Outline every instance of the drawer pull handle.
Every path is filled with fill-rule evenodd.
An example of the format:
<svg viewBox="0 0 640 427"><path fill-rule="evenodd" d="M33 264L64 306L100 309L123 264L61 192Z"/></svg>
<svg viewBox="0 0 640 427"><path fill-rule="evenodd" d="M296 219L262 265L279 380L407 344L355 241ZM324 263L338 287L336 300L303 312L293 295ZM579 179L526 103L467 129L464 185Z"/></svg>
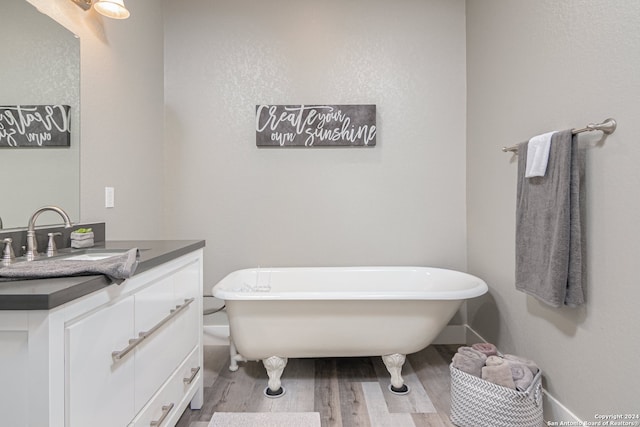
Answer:
<svg viewBox="0 0 640 427"><path fill-rule="evenodd" d="M136 347L142 339L137 338L139 339L131 339L129 340L129 344L123 349L119 351L116 351L112 352L112 356L114 360L118 361L120 360Z"/></svg>
<svg viewBox="0 0 640 427"><path fill-rule="evenodd" d="M192 368L191 371L191 376L187 378L183 378L183 381L185 385L187 385L191 384L197 375L200 370L200 367L196 367L198 368Z"/></svg>
<svg viewBox="0 0 640 427"><path fill-rule="evenodd" d="M176 306L175 309L170 310L170 314L163 319L157 324L147 331L140 332L138 338L130 339L128 346L121 350L112 352L112 356L115 361L119 361L120 360L143 341L152 335L173 318L188 307L191 303L195 301L195 298L184 299L184 304Z"/></svg>
<svg viewBox="0 0 640 427"><path fill-rule="evenodd" d="M164 421L171 411L173 409L174 405L172 402L171 404L163 406L162 407L162 416L156 421L151 421L150 424L151 427L157 427L161 426Z"/></svg>

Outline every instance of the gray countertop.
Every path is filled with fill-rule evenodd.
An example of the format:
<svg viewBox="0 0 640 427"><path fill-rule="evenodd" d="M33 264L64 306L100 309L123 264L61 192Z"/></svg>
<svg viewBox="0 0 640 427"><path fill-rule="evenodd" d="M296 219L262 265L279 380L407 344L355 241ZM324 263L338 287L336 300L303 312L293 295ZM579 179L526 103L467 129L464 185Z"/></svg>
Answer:
<svg viewBox="0 0 640 427"><path fill-rule="evenodd" d="M95 275L29 280L18 280L0 283L0 310L48 310L108 286L118 286L111 283L105 276ZM137 274L204 247L206 243L202 240L146 240L140 241L132 240L130 241L108 241L102 244L98 244L93 248L116 249L125 249L138 248L140 252L139 264L136 270Z"/></svg>

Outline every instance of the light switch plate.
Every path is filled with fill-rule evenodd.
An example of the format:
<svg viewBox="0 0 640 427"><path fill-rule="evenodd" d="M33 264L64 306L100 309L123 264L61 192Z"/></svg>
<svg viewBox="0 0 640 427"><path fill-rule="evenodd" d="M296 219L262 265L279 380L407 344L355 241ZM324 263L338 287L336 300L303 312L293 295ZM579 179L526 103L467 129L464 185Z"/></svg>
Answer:
<svg viewBox="0 0 640 427"><path fill-rule="evenodd" d="M114 187L105 187L105 207L108 208L114 208L115 204L115 200Z"/></svg>

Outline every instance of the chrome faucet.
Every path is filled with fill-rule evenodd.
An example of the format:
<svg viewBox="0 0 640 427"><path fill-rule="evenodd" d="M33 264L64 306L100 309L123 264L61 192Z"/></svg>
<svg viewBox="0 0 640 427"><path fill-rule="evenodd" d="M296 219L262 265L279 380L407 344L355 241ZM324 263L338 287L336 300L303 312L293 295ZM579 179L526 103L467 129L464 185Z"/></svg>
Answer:
<svg viewBox="0 0 640 427"><path fill-rule="evenodd" d="M15 260L15 256L14 251L12 245L13 239L11 238L6 238L1 241L0 242L4 244L4 248L2 252L2 264L7 265L11 263Z"/></svg>
<svg viewBox="0 0 640 427"><path fill-rule="evenodd" d="M31 216L28 223L27 234L27 244L26 257L29 262L38 256L37 247L37 241L35 235L35 222L37 218L42 212L49 211L57 212L63 219L65 223L65 228L69 228L72 227L71 221L67 213L61 208L54 206L45 206L36 210Z"/></svg>

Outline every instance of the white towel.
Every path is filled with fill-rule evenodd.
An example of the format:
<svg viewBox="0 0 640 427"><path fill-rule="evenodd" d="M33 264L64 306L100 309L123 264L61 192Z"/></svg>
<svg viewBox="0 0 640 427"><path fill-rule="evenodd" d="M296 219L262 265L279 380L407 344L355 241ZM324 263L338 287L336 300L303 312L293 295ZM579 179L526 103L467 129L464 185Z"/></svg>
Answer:
<svg viewBox="0 0 640 427"><path fill-rule="evenodd" d="M544 176L546 172L552 136L558 131L553 131L547 133L535 136L529 140L527 151L527 158L525 176L527 178Z"/></svg>

